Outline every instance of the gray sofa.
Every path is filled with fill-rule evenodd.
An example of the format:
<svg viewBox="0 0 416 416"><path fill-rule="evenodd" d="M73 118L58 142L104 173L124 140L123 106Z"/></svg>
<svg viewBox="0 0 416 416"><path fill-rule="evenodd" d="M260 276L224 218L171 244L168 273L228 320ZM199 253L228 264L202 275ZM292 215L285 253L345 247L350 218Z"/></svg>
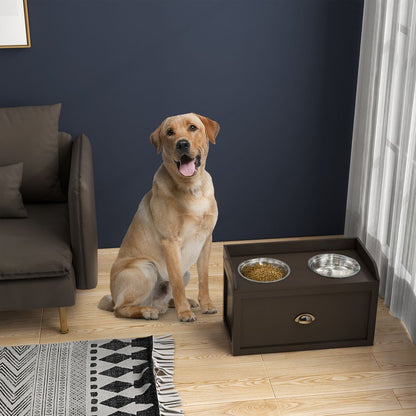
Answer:
<svg viewBox="0 0 416 416"><path fill-rule="evenodd" d="M90 142L84 134L72 139L69 134L57 131L61 106L57 104L50 106L0 108L0 310L17 310L50 307L59 307L61 330L64 334L68 330L65 307L75 304L76 289L91 289L97 285L97 236L92 158Z"/></svg>

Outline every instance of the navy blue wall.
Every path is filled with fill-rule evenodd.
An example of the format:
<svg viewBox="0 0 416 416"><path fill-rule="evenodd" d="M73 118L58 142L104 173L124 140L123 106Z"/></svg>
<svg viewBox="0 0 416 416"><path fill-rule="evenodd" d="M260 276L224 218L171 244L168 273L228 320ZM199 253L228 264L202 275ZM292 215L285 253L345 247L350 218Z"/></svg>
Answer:
<svg viewBox="0 0 416 416"><path fill-rule="evenodd" d="M94 154L97 209L100 247L113 247L119 245L142 196L149 189L160 159L149 142L149 136L165 116L192 111L211 117L220 123L221 129L216 146L211 146L207 167L214 179L220 215L213 240L225 240L343 233L361 27L363 0L29 0L32 48L25 50L0 50L0 107L63 102L60 128L73 134L84 132L91 138Z"/></svg>

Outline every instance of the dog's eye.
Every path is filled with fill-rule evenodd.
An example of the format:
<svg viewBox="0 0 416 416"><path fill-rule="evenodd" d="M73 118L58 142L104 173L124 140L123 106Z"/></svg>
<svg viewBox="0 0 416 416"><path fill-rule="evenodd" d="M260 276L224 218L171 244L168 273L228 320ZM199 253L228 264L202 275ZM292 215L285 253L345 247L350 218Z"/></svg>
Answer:
<svg viewBox="0 0 416 416"><path fill-rule="evenodd" d="M188 129L191 131L193 131L197 130L197 127L195 125L191 124Z"/></svg>
<svg viewBox="0 0 416 416"><path fill-rule="evenodd" d="M167 131L167 135L169 136L173 136L174 134L174 130L171 128L170 127Z"/></svg>

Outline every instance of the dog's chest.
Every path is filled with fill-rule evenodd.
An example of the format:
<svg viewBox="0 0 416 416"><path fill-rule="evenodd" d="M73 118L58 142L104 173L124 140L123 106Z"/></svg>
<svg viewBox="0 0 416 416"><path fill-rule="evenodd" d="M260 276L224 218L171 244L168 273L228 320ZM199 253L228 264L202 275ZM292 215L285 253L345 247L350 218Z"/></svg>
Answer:
<svg viewBox="0 0 416 416"><path fill-rule="evenodd" d="M181 247L182 267L186 270L199 259L198 258L207 238L211 235L217 219L216 207L213 211L213 203L207 198L201 198L189 207L183 221L181 232L181 237L182 243Z"/></svg>
<svg viewBox="0 0 416 416"><path fill-rule="evenodd" d="M204 241L208 235L213 231L217 218L217 210L215 200L205 197L202 197L194 199L190 205L189 203L183 213L183 218L181 230L181 236L183 241L190 240L199 240L201 237Z"/></svg>

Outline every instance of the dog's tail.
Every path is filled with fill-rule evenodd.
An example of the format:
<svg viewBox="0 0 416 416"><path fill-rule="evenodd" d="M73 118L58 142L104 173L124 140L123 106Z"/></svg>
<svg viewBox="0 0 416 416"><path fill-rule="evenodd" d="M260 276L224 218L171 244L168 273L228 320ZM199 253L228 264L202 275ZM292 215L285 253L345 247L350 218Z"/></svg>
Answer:
<svg viewBox="0 0 416 416"><path fill-rule="evenodd" d="M114 303L112 299L111 295L105 295L100 301L98 305L98 308L103 310L110 311L110 312L114 311Z"/></svg>

